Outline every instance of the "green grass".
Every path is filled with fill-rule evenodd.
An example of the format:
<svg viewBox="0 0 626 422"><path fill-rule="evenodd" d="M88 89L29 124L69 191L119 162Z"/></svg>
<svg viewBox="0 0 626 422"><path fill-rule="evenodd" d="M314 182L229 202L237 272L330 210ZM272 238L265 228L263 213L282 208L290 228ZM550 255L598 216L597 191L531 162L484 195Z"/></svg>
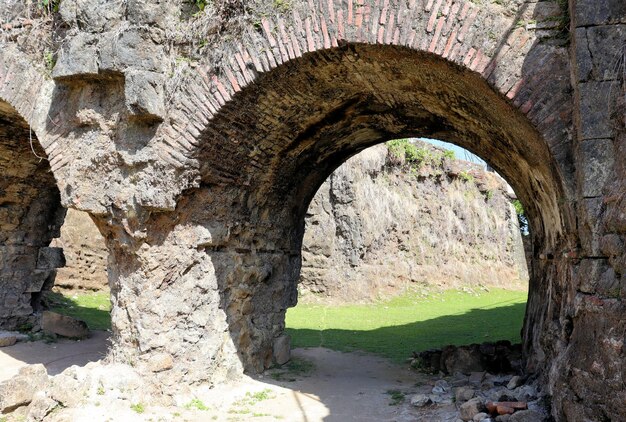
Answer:
<svg viewBox="0 0 626 422"><path fill-rule="evenodd" d="M340 351L361 350L374 353L402 362L410 356L412 352L441 347L450 344L460 345L505 339L514 342L520 342L520 334L527 296L526 292L492 289L479 295L452 290L426 297L409 294L384 302L368 305L323 306L303 304L288 310L286 319L287 331L292 337L292 347L325 347Z"/></svg>
<svg viewBox="0 0 626 422"><path fill-rule="evenodd" d="M108 293L94 293L77 295L69 297L49 291L46 295L45 301L52 312L53 311L85 321L90 329L95 330L107 330L111 328L111 322L110 313L111 305L110 298Z"/></svg>

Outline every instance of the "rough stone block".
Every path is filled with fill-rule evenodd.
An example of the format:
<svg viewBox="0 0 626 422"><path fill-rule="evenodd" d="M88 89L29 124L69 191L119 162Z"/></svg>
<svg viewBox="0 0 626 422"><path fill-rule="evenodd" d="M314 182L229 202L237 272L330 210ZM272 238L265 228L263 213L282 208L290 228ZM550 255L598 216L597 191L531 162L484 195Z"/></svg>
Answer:
<svg viewBox="0 0 626 422"><path fill-rule="evenodd" d="M63 251L63 248L57 247L41 247L39 251L37 262L37 269L46 270L51 270L64 267L66 263L65 258Z"/></svg>
<svg viewBox="0 0 626 422"><path fill-rule="evenodd" d="M6 332L0 331L0 347L5 347L14 345L17 341L17 337L15 333L10 332Z"/></svg>
<svg viewBox="0 0 626 422"><path fill-rule="evenodd" d="M89 330L86 323L83 321L79 320L63 315L48 311L44 311L42 317L41 323L43 331L71 338L83 338L89 336Z"/></svg>
<svg viewBox="0 0 626 422"><path fill-rule="evenodd" d="M575 32L576 58L576 63L578 74L577 76L579 81L588 81L591 77L593 66L592 59L588 44L587 29L585 28L576 28Z"/></svg>
<svg viewBox="0 0 626 422"><path fill-rule="evenodd" d="M5 413L21 406L26 405L32 401L33 396L36 392L45 388L48 381L48 376L45 367L40 364L26 366L19 371L18 375L9 380L5 381L0 384L0 413Z"/></svg>
<svg viewBox="0 0 626 422"><path fill-rule="evenodd" d="M608 264L607 260L603 259L586 259L581 261L577 269L576 274L579 279L579 289L583 292L593 294L598 294L605 297L613 298L620 297L622 293L620 283L614 271Z"/></svg>
<svg viewBox="0 0 626 422"><path fill-rule="evenodd" d="M576 27L587 26L621 22L626 23L626 3L622 0L575 0L573 7Z"/></svg>
<svg viewBox="0 0 626 422"><path fill-rule="evenodd" d="M163 51L163 47L151 40L149 35L143 31L134 29L123 32L111 34L100 41L99 58L100 56L100 71L119 72L124 72L130 69L157 72L162 70L165 62Z"/></svg>
<svg viewBox="0 0 626 422"><path fill-rule="evenodd" d="M121 20L125 13L125 2L112 2L108 0L65 0L60 2L59 9L62 18L67 24L72 25L79 26L82 30L90 32L101 32L110 28Z"/></svg>
<svg viewBox="0 0 626 422"><path fill-rule="evenodd" d="M602 195L602 188L613 173L614 159L614 151L612 139L599 139L582 142L580 148L581 166L578 171L582 178L582 191L584 197L597 197Z"/></svg>
<svg viewBox="0 0 626 422"><path fill-rule="evenodd" d="M626 24L621 25L614 25L591 27L587 29L588 49L590 53L592 64L592 78L599 81L604 80L616 80L620 75L623 70L618 64L623 60L624 50L624 40L626 40ZM619 91L619 85L615 85L615 90Z"/></svg>
<svg viewBox="0 0 626 422"><path fill-rule="evenodd" d="M610 117L614 101L611 96L611 91L616 89L614 82L588 82L579 84L580 94L580 113L581 131L582 139L593 139L608 138L612 137L613 133Z"/></svg>
<svg viewBox="0 0 626 422"><path fill-rule="evenodd" d="M163 77L159 74L153 72L135 71L126 72L125 89L126 105L133 114L141 116L152 116L162 120L165 114L163 85L164 85Z"/></svg>
<svg viewBox="0 0 626 422"><path fill-rule="evenodd" d="M291 338L289 335L282 335L274 340L273 348L273 352L274 360L278 365L282 365L286 363L290 360L290 356Z"/></svg>
<svg viewBox="0 0 626 422"><path fill-rule="evenodd" d="M69 41L60 52L52 74L53 78L58 79L89 75L93 76L98 75L98 61L97 46L98 40L97 36L91 34L81 33Z"/></svg>

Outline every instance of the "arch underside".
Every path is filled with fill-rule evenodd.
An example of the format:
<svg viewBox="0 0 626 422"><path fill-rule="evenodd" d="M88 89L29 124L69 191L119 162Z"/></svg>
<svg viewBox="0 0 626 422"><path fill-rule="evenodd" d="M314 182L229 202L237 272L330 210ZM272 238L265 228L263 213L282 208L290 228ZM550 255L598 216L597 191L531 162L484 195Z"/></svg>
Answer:
<svg viewBox="0 0 626 422"><path fill-rule="evenodd" d="M402 137L430 137L453 142L481 156L509 181L528 209L533 232L549 245L557 245L566 225L559 203L563 202L564 189L557 165L546 143L525 116L506 99L491 88L480 75L430 54L417 52L401 47L352 44L343 47L305 55L266 74L224 106L201 136L202 148L198 155L203 181L208 184L244 185L250 196L247 200L256 211L279 204L289 215L294 213L300 221L313 194L330 173L349 157L374 144Z"/></svg>
<svg viewBox="0 0 626 422"><path fill-rule="evenodd" d="M7 102L0 101L0 328L13 329L36 323L33 313L39 308L40 291L51 288L54 280L54 269L62 264L62 252L48 246L52 238L58 236L58 231L62 223L65 212L60 203L60 195L44 152L40 146L36 137L24 119Z"/></svg>
<svg viewBox="0 0 626 422"><path fill-rule="evenodd" d="M300 251L304 227L304 215L315 192L332 171L350 157L368 147L388 140L406 137L430 137L453 142L481 156L511 184L524 204L530 221L534 250L531 279L531 303L525 325L531 328L544 311L541 298L548 284L545 278L547 264L536 259L540 253L561 248L572 230L566 207L568 203L559 167L548 145L526 116L487 83L481 75L431 54L389 45L348 44L341 47L307 54L260 76L221 108L199 136L200 149L195 157L200 166L201 182L199 188L188 191L178 203L176 219L161 217L153 222L154 227L199 225L211 233L210 240L198 247L211 263L231 336L245 367L258 371L271 362L272 341L283 331L285 310L297 302L296 285L300 269ZM537 346L532 329L525 334L528 348Z"/></svg>

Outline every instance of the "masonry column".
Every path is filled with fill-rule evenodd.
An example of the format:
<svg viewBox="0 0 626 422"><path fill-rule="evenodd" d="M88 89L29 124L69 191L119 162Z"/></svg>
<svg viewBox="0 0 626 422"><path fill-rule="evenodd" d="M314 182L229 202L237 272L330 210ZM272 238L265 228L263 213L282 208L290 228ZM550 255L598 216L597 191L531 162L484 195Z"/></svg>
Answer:
<svg viewBox="0 0 626 422"><path fill-rule="evenodd" d="M624 70L626 50L626 3L622 0L572 0L569 5L572 16L572 31L573 85L575 89L575 132L578 191L578 227L580 239L579 261L574 268L573 280L575 291L572 297L567 297L571 318L568 350L553 369L552 387L554 396L553 411L558 418L569 421L596 420L626 420L626 388L623 383L626 372L626 347L624 334L626 330L626 247L626 173L624 165L626 159Z"/></svg>

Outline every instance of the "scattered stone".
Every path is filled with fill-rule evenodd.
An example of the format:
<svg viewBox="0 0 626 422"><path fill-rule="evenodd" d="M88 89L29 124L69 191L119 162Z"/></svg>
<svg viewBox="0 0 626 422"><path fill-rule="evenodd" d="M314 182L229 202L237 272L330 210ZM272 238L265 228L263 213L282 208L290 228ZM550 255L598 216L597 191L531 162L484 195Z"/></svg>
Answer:
<svg viewBox="0 0 626 422"><path fill-rule="evenodd" d="M410 402L412 406L417 407L423 407L427 405L432 403L431 399L428 395L422 394L415 394L417 395L412 396Z"/></svg>
<svg viewBox="0 0 626 422"><path fill-rule="evenodd" d="M481 384L485 377L485 372L472 372L470 375L469 379L469 383L478 385Z"/></svg>
<svg viewBox="0 0 626 422"><path fill-rule="evenodd" d="M455 398L457 403L460 403L465 402L471 399L475 396L475 391L472 387L466 386L461 386L463 387L458 387L455 391Z"/></svg>
<svg viewBox="0 0 626 422"><path fill-rule="evenodd" d="M71 338L84 338L89 336L89 330L85 322L74 318L49 311L44 311L42 315L41 325L44 332L55 334Z"/></svg>
<svg viewBox="0 0 626 422"><path fill-rule="evenodd" d="M535 411L531 410L523 410L515 413L507 420L510 422L538 422L543 420L542 415Z"/></svg>
<svg viewBox="0 0 626 422"><path fill-rule="evenodd" d="M466 402L460 406L460 418L464 421L469 421L473 420L474 416L486 410L485 406L480 398L473 398Z"/></svg>
<svg viewBox="0 0 626 422"><path fill-rule="evenodd" d="M510 419L511 415L505 414L507 415L501 415L496 417L496 422L508 422Z"/></svg>
<svg viewBox="0 0 626 422"><path fill-rule="evenodd" d="M34 395L31 403L28 408L28 421L43 421L50 412L58 406L58 403L54 400L48 397L43 391L39 391Z"/></svg>
<svg viewBox="0 0 626 422"><path fill-rule="evenodd" d="M17 336L13 333L4 331L0 331L0 347L5 347L14 345L17 341Z"/></svg>
<svg viewBox="0 0 626 422"><path fill-rule="evenodd" d="M289 335L282 335L274 340L273 350L274 360L278 365L282 365L286 363L290 360L290 356L291 338Z"/></svg>
<svg viewBox="0 0 626 422"><path fill-rule="evenodd" d="M22 406L29 404L32 400L35 392L44 389L48 383L48 376L45 368L41 363L24 367L19 371L18 375L10 379L0 383L0 413L6 413Z"/></svg>
<svg viewBox="0 0 626 422"><path fill-rule="evenodd" d="M490 416L486 413L482 412L475 415L472 420L475 422L480 422L488 418Z"/></svg>
<svg viewBox="0 0 626 422"><path fill-rule="evenodd" d="M522 377L518 376L513 376L509 382L508 381L507 388L510 390L512 390L518 387L523 384L523 380Z"/></svg>

